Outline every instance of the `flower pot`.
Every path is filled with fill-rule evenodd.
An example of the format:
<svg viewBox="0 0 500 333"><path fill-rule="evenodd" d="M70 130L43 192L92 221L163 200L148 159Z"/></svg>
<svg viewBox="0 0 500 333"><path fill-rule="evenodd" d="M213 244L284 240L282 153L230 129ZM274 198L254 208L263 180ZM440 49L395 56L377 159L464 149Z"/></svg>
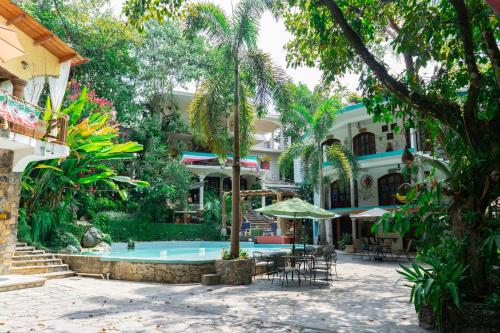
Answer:
<svg viewBox="0 0 500 333"><path fill-rule="evenodd" d="M254 259L237 259L235 260L216 260L215 265L216 272L221 276L221 284L238 285L246 285L252 283L252 279L254 263Z"/></svg>
<svg viewBox="0 0 500 333"><path fill-rule="evenodd" d="M354 253L354 246L352 245L345 245L345 252L348 253Z"/></svg>

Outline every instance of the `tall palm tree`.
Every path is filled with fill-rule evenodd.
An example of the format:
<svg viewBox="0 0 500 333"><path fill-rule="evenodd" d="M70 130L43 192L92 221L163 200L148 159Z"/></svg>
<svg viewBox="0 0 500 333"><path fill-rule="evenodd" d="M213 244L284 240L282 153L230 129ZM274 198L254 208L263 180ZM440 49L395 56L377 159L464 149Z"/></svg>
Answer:
<svg viewBox="0 0 500 333"><path fill-rule="evenodd" d="M241 0L234 9L232 14L229 18L220 7L210 3L198 3L188 6L185 21L185 30L187 34L202 34L214 47L219 56L211 72L198 88L190 107L190 119L192 128L200 130L199 137L203 137L211 150L223 156L231 152L231 145L233 154L232 181L231 254L233 258L239 257L239 238L241 211L240 204L240 156L247 153L252 143L253 116L255 111L259 117L266 112L268 104L272 101L279 112L287 107L289 81L284 71L272 63L270 56L257 48L257 40L259 29L259 20L263 12L271 7L272 0ZM227 123L232 113L232 124ZM229 135L232 126L234 136Z"/></svg>
<svg viewBox="0 0 500 333"><path fill-rule="evenodd" d="M306 130L303 141L295 143L286 149L281 155L279 161L279 166L282 171L290 168L293 164L293 160L297 158L301 158L301 171L304 176L305 183L311 184L319 193L320 208L324 208L324 181L323 168L324 156L323 144L327 138L329 132L335 121L336 110L341 106L340 102L334 98L328 98L319 105L316 110L308 110L302 106L298 105L294 105L290 110L289 116L298 121L306 124ZM340 144L333 144L326 149L326 157L336 171L340 179L345 181L352 178L357 169L357 164L350 150ZM321 243L326 244L326 228L325 221L321 219L320 226Z"/></svg>

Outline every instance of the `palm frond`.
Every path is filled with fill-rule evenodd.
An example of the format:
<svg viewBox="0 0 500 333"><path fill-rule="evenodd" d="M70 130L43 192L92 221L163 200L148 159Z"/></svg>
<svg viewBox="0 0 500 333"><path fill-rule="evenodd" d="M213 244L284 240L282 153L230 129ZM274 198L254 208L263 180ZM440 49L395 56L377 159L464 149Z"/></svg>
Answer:
<svg viewBox="0 0 500 333"><path fill-rule="evenodd" d="M327 148L326 153L327 160L337 172L339 176L339 179L344 180L353 179L358 169L358 165L353 155L347 148L340 144L333 144Z"/></svg>
<svg viewBox="0 0 500 333"><path fill-rule="evenodd" d="M301 156L305 146L303 142L298 142L289 146L280 154L278 162L279 168L282 174L286 174L293 170L293 164L295 159Z"/></svg>
<svg viewBox="0 0 500 333"><path fill-rule="evenodd" d="M242 68L255 88L255 94L253 100L258 115L261 116L265 113L268 105L273 101L277 111L289 110L291 97L290 86L290 80L286 73L283 69L272 62L270 55L258 49L254 49L245 53L242 63Z"/></svg>
<svg viewBox="0 0 500 333"><path fill-rule="evenodd" d="M248 99L248 90L243 84L240 87L240 151L242 156L247 155L250 149L254 142L253 138L254 126L254 107Z"/></svg>
<svg viewBox="0 0 500 333"><path fill-rule="evenodd" d="M188 36L199 33L205 33L209 40L216 45L220 45L230 43L231 35L231 28L229 20L221 7L208 2L202 2L189 5L186 10L187 14L184 21L184 31Z"/></svg>
<svg viewBox="0 0 500 333"><path fill-rule="evenodd" d="M301 156L301 171L304 176L305 181L310 184L314 186L314 188L318 188L319 182L319 174L320 168L319 164L320 156L320 152L317 145L313 143L305 145L304 149Z"/></svg>
<svg viewBox="0 0 500 333"><path fill-rule="evenodd" d="M197 90L193 99L189 106L190 123L193 130L193 133L196 139L204 141L213 152L222 155L227 154L230 144L226 124L228 105L224 95L226 91L223 84L217 80L211 79L204 82Z"/></svg>
<svg viewBox="0 0 500 333"><path fill-rule="evenodd" d="M240 46L245 46L249 49L256 48L258 34L259 32L259 21L264 11L272 8L272 1L268 0L241 0L235 8L232 21L234 29L234 34L235 50L240 50Z"/></svg>
<svg viewBox="0 0 500 333"><path fill-rule="evenodd" d="M311 129L315 138L316 142L322 142L335 122L336 115L336 111L342 106L339 100L335 98L329 98L322 102L314 114L311 126Z"/></svg>

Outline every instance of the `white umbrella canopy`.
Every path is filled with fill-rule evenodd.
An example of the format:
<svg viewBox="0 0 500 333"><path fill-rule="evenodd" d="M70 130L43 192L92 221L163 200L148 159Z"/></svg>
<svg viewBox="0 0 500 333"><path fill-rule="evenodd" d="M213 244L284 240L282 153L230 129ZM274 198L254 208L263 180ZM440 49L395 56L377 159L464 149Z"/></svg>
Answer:
<svg viewBox="0 0 500 333"><path fill-rule="evenodd" d="M381 217L385 214L390 212L389 211L379 208L375 208L356 214L351 214L350 217L353 218L370 218Z"/></svg>
<svg viewBox="0 0 500 333"><path fill-rule="evenodd" d="M24 55L25 53L24 49L16 35L15 31L5 26L0 24L0 62L4 63L14 58Z"/></svg>

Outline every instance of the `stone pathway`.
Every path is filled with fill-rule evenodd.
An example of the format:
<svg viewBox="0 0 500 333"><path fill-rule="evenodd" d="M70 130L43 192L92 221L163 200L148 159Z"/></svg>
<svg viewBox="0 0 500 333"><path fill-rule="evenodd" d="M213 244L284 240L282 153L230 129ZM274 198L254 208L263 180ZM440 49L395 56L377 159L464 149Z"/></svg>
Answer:
<svg viewBox="0 0 500 333"><path fill-rule="evenodd" d="M362 261L352 261L346 256L340 256L338 265L339 279L328 287L291 284L282 288L277 282L273 285L263 277L250 286L231 287L227 286L173 285L106 280L73 277L61 280L49 280L44 287L0 293L0 332L170 332L390 332L427 332L418 327L414 309L408 302L409 291L403 284L395 270L397 264Z"/></svg>

